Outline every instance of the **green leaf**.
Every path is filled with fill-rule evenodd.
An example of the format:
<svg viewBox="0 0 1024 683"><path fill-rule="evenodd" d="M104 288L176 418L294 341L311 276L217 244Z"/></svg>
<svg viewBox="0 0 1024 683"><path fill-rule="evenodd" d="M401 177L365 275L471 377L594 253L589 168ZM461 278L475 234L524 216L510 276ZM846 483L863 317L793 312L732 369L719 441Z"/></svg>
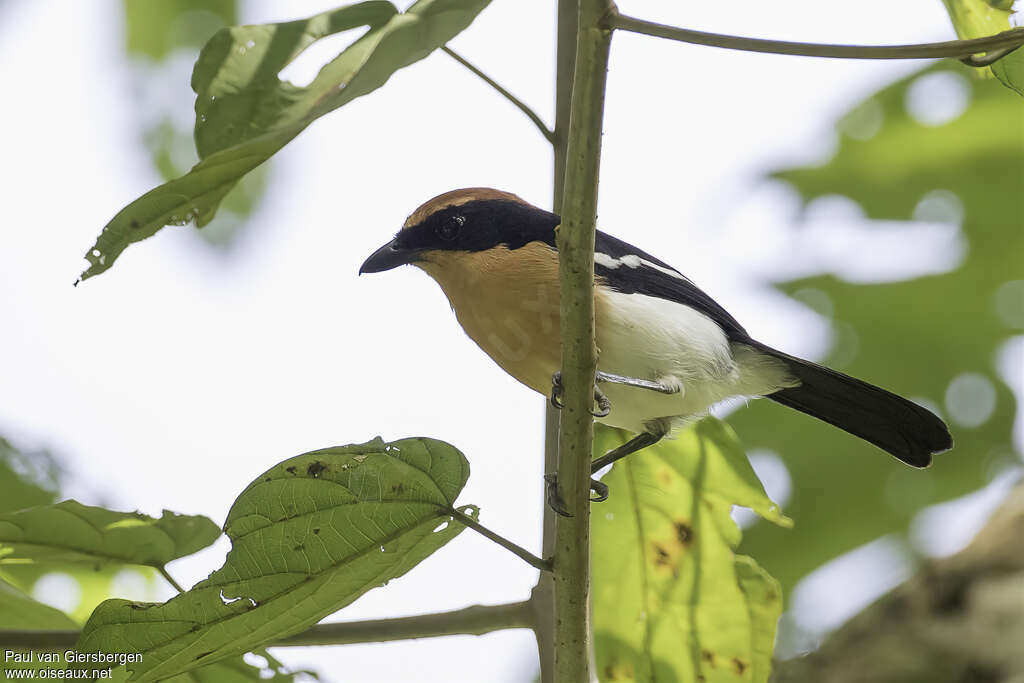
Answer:
<svg viewBox="0 0 1024 683"><path fill-rule="evenodd" d="M197 93L196 143L201 161L186 175L148 192L118 213L105 227L86 257L90 265L82 275L83 280L107 270L128 245L150 236L169 224L184 224L194 220L199 228L210 222L220 202L240 178L267 160L317 118L382 86L394 72L427 56L467 27L490 0L420 0L402 14L388 2L373 0L319 14L305 20L225 29L217 33L203 49L195 67L192 84ZM307 87L299 87L278 78L279 72L319 38L366 25L368 30L326 66Z"/></svg>
<svg viewBox="0 0 1024 683"><path fill-rule="evenodd" d="M831 273L778 284L785 293L828 301L836 343L823 363L906 396L925 400L949 419L945 398L952 381L964 372L982 376L994 389L995 407L990 417L976 427L950 423L955 446L926 471L912 470L866 443L828 425L767 401L755 401L728 419L748 447L775 451L788 468L794 490L786 510L798 523L793 531L784 533L760 523L745 532L742 550L755 557L789 591L802 577L829 560L884 535L905 536L912 519L925 506L962 496L988 483L993 473L1018 460L1011 435L1017 406L1012 392L995 368L999 348L1024 329L1018 301L1012 282L1021 280L1024 246L1021 218L1024 213L1024 150L1019 135L1024 109L1022 100L996 83L967 78L968 68L948 61L885 88L870 99L883 125L866 141L842 134L837 155L822 167L790 169L777 174L796 188L803 202L837 194L855 200L871 220L908 221L916 214L924 221L937 204L955 224L962 208L962 261L946 272L893 282L848 282ZM923 125L907 113L908 92L918 79L938 73L961 80L968 93L968 108L957 118L940 126ZM893 222L879 225L894 230Z"/></svg>
<svg viewBox="0 0 1024 683"><path fill-rule="evenodd" d="M216 525L207 518L200 516L183 516L165 510L159 520L139 513L126 513L83 505L72 499L60 503L0 514L0 565L30 563L85 563L93 565L111 562L136 564L159 567L177 558L194 553L212 543L221 534Z"/></svg>
<svg viewBox="0 0 1024 683"><path fill-rule="evenodd" d="M35 630L68 629L77 629L78 625L69 617L61 611L37 601L25 593L5 581L0 580L0 629Z"/></svg>
<svg viewBox="0 0 1024 683"><path fill-rule="evenodd" d="M233 544L223 567L188 591L162 604L110 600L98 607L84 628L78 650L143 653L143 661L132 669L137 680L157 680L256 648L277 638L300 632L359 597L365 592L403 574L460 533L463 527L451 522L451 507L468 478L468 462L458 450L444 442L416 437L387 444L379 438L365 444L325 449L291 458L268 470L244 490L232 507L224 527Z"/></svg>
<svg viewBox="0 0 1024 683"><path fill-rule="evenodd" d="M678 440L661 442L617 463L603 480L611 490L610 500L593 510L593 614L598 677L603 681L742 681L762 683L768 679L777 616L781 613L782 595L778 584L750 558L734 554L741 532L730 515L733 504L749 507L766 519L788 527L791 523L766 496L733 432L722 423L709 417L679 435ZM595 435L595 453L602 453L626 441L625 432L600 427Z"/></svg>
<svg viewBox="0 0 1024 683"><path fill-rule="evenodd" d="M1013 13L1012 8L1013 0L943 0L959 39L970 39L988 36L1011 29L1010 17ZM1024 96L1024 50L1019 49L990 66L975 71L984 75L994 74L1005 86Z"/></svg>

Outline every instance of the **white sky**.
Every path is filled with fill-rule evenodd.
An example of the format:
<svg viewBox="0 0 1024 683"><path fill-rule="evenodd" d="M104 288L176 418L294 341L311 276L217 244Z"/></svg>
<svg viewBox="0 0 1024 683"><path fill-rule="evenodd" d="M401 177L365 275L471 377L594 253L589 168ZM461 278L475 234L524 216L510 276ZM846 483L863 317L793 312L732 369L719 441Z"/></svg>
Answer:
<svg viewBox="0 0 1024 683"><path fill-rule="evenodd" d="M236 494L259 473L287 457L324 446L420 434L448 440L467 453L474 470L460 501L480 504L484 524L536 551L540 542L543 401L498 370L459 329L441 292L424 274L410 268L357 279L358 266L424 199L457 186L488 185L512 191L544 207L551 201L551 155L547 144L517 110L440 52L394 76L385 87L318 122L274 159L270 190L231 259L211 251L185 229L171 228L126 251L110 272L72 289L93 239L114 212L159 181L141 144L123 47L120 3L7 2L0 10L0 64L9 96L3 107L5 190L3 266L0 270L0 432L25 445L46 445L72 460L71 496L158 515L162 508L208 515L220 524ZM673 262L732 311L755 336L796 354L818 356L828 347L827 327L815 313L763 287L769 277L808 273L837 262L827 245L797 243L787 230L799 206L792 190L757 180L759 171L828 157L834 145L830 122L866 94L921 65L824 60L734 53L618 33L612 43L599 219L603 228ZM952 30L939 0L867 1L840 4L801 0L693 4L621 0L624 13L699 29L796 40L876 44L949 39ZM535 650L530 632L277 652L286 662L318 669L327 681L529 681L536 674ZM366 595L339 616L349 621L524 599L537 572L469 530L402 579ZM548 118L553 106L554 13L552 0L496 0L452 46ZM292 19L334 6L326 2L261 2L243 3L246 23ZM172 573L190 585L221 564L225 544L170 566ZM192 99L185 70L175 98ZM863 239L854 214L842 223ZM948 235L939 229L936 256Z"/></svg>

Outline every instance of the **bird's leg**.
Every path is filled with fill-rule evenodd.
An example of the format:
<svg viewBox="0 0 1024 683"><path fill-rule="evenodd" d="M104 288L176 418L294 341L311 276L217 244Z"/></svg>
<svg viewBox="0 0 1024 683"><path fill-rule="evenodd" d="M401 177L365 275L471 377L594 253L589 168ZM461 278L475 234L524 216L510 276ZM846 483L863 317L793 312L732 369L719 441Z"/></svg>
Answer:
<svg viewBox="0 0 1024 683"><path fill-rule="evenodd" d="M607 417L610 414L611 404L609 400L599 388L595 384L594 391L594 399L598 407L596 411L591 411L592 415L599 418ZM550 396L550 402L556 409L560 409L564 406L561 401L563 390L560 371L556 371L552 376L552 388Z"/></svg>
<svg viewBox="0 0 1024 683"><path fill-rule="evenodd" d="M606 372L597 371L596 376L596 382L600 383L603 382L623 385L646 389L666 394L675 394L681 392L681 387L679 383L671 383L659 381L628 377Z"/></svg>
<svg viewBox="0 0 1024 683"><path fill-rule="evenodd" d="M666 432L660 430L653 432L644 432L636 436L620 446L611 450L602 456L592 461L591 470L592 474L603 468L631 454L649 446L653 445L659 441L665 436ZM605 486L605 493L608 488Z"/></svg>
<svg viewBox="0 0 1024 683"><path fill-rule="evenodd" d="M660 424L652 424L648 423L647 427L653 427L653 431L646 431L638 435L622 445L593 460L591 466L592 474L612 463L640 450L659 442L669 430ZM558 514L564 516L571 516L567 509L559 493L557 474L553 473L544 476L547 483L547 503ZM596 495L589 500L593 502L602 502L607 500L609 492L608 486L600 481L592 478L590 484L590 488Z"/></svg>

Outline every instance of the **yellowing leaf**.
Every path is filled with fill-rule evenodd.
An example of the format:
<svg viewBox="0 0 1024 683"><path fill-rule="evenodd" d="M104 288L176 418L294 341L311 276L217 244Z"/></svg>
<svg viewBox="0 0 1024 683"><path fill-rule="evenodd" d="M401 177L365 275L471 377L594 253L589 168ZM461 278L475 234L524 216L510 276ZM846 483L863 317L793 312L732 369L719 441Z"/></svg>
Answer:
<svg viewBox="0 0 1024 683"><path fill-rule="evenodd" d="M603 480L612 492L608 501L593 508L593 615L598 677L603 681L684 681L764 683L769 673L776 621L782 609L781 588L752 559L734 554L741 534L730 513L733 504L747 506L775 523L787 526L791 523L766 496L734 434L722 423L709 417L683 433L674 441L665 441L621 460ZM595 454L624 443L624 433L601 427L595 436Z"/></svg>

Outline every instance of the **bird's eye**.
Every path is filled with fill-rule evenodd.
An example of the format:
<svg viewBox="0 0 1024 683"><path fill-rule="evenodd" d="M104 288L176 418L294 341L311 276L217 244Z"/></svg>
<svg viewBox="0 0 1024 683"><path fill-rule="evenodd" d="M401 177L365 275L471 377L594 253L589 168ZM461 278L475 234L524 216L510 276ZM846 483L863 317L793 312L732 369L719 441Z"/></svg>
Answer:
<svg viewBox="0 0 1024 683"><path fill-rule="evenodd" d="M453 240L458 236L465 221L464 216L458 215L447 219L438 226L436 230L437 234L442 240L449 241Z"/></svg>

